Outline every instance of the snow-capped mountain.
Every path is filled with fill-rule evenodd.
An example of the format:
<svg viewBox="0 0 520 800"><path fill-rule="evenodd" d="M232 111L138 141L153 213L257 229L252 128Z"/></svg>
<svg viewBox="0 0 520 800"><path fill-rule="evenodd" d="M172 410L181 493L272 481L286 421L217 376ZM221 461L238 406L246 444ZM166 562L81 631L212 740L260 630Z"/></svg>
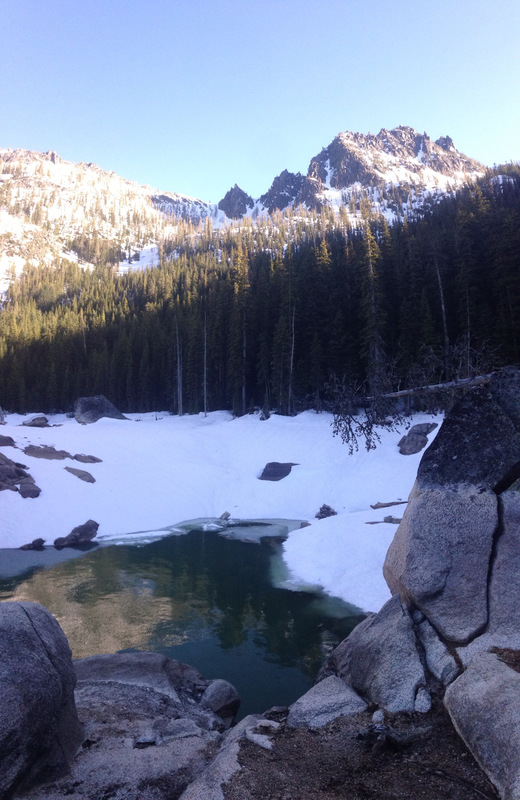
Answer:
<svg viewBox="0 0 520 800"><path fill-rule="evenodd" d="M410 127L401 126L389 131L383 128L377 135L346 132L338 134L332 142L311 160L306 176L285 171L275 178L268 192L260 198L261 205L270 212L301 204L314 209L330 206L336 210L344 206L351 215L359 211L361 198L365 196L373 210L379 211L392 221L460 186L483 175L486 169L483 165L459 152L450 137L443 137L434 142L426 133L420 134Z"/></svg>
<svg viewBox="0 0 520 800"><path fill-rule="evenodd" d="M11 271L20 272L26 262L49 264L58 256L90 264L107 260L123 269L157 263L162 243L183 234L183 223L197 223L211 216L214 225L245 217L261 218L276 211L301 205L309 209L332 208L337 213L342 208L354 222L366 208L386 215L389 222L418 211L425 205L437 202L441 196L482 175L486 167L457 151L451 138L447 136L435 141L409 127L401 126L390 131L382 129L378 135L345 132L340 134L311 161L306 175L284 171L274 179L268 191L256 200L235 184L217 205L172 192L163 192L130 181L90 163L74 163L63 160L55 152L37 153L26 150L0 149L0 279Z"/></svg>
<svg viewBox="0 0 520 800"><path fill-rule="evenodd" d="M158 262L158 249L164 239L174 236L180 218L195 223L209 215L225 219L215 206L196 199L169 192L162 193L104 170L92 163L74 163L63 160L55 152L39 153L26 150L0 149L0 278L12 270L19 273L27 261L40 264L51 263L57 256L91 264L103 258L124 267L139 261L149 263Z"/></svg>

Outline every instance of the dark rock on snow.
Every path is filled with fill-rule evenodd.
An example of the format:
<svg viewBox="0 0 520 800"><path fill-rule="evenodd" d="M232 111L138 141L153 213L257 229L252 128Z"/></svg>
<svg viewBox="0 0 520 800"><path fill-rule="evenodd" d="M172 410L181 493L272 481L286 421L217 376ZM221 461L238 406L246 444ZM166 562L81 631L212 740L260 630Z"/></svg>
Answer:
<svg viewBox="0 0 520 800"><path fill-rule="evenodd" d="M7 490L18 491L24 498L29 497L35 498L39 495L41 490L35 485L34 480L26 471L25 466L19 463L13 461L0 452L0 491Z"/></svg>
<svg viewBox="0 0 520 800"><path fill-rule="evenodd" d="M104 417L119 419L128 419L103 395L79 398L75 401L74 408L74 417L79 423L88 424L93 423Z"/></svg>
<svg viewBox="0 0 520 800"><path fill-rule="evenodd" d="M15 443L11 436L1 435L0 436L0 446L9 446L16 447Z"/></svg>
<svg viewBox="0 0 520 800"><path fill-rule="evenodd" d="M102 459L92 455L80 454L75 454L73 459L81 463L101 463Z"/></svg>
<svg viewBox="0 0 520 800"><path fill-rule="evenodd" d="M22 425L28 427L36 427L40 428L45 427L49 427L49 423L47 417L42 415L34 417L29 420L22 422Z"/></svg>
<svg viewBox="0 0 520 800"><path fill-rule="evenodd" d="M88 483L95 483L95 478L87 471L74 468L66 466L65 469L67 471L78 478Z"/></svg>
<svg viewBox="0 0 520 800"><path fill-rule="evenodd" d="M291 462L286 463L276 462L268 462L259 478L261 480L278 481L286 477L290 474L292 466L298 465Z"/></svg>
<svg viewBox="0 0 520 800"><path fill-rule="evenodd" d="M58 549L62 549L65 547L79 547L89 543L96 535L100 524L92 520L88 520L87 522L74 528L66 537L59 537L54 542L54 546Z"/></svg>
<svg viewBox="0 0 520 800"><path fill-rule="evenodd" d="M32 457L53 460L64 460L68 458L72 459L71 454L64 450L56 450L53 446L43 445L29 445L23 449L24 454Z"/></svg>
<svg viewBox="0 0 520 800"><path fill-rule="evenodd" d="M327 504L323 504L320 508L318 512L314 517L318 519L323 519L328 517L337 515L337 512Z"/></svg>
<svg viewBox="0 0 520 800"><path fill-rule="evenodd" d="M400 453L404 455L411 455L420 452L428 443L428 435L437 427L437 423L422 423L412 426L406 435L399 441L398 445Z"/></svg>

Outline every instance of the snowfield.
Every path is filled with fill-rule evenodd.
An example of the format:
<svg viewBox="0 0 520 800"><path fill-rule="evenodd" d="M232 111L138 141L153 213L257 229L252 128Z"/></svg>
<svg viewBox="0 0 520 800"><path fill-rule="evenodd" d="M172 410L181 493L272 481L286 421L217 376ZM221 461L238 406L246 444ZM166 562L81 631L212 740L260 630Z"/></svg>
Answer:
<svg viewBox="0 0 520 800"><path fill-rule="evenodd" d="M34 416L8 415L0 434L12 437L19 449L3 446L0 452L26 467L42 491L37 499L24 499L16 492L0 491L0 548L16 548L41 536L48 545L89 519L99 522L98 540L138 544L172 532L170 528L183 521L202 517L217 518L225 511L234 519L296 519L310 522L311 526L292 531L284 545L283 556L291 587L317 586L367 611L376 611L391 597L381 572L385 556L397 525L381 522L386 515L402 516L405 505L373 511L371 503L406 500L412 487L421 455L401 456L396 445L402 434L381 431L381 443L375 451L366 452L361 441L359 452L349 455L348 448L332 435L331 414L308 411L291 418L273 415L263 422L256 413L235 419L227 412L175 417L165 413L131 414L128 421L105 418L86 426L62 415L48 417L51 427L34 429L21 424ZM101 463L85 464L69 460L49 460L28 456L22 451L29 445L52 445L58 450L97 456ZM279 482L258 480L267 461L295 462L290 475ZM96 481L88 484L65 470L66 466L88 470ZM314 517L323 503L335 508L337 516L318 521ZM442 421L427 415L417 415L412 422Z"/></svg>

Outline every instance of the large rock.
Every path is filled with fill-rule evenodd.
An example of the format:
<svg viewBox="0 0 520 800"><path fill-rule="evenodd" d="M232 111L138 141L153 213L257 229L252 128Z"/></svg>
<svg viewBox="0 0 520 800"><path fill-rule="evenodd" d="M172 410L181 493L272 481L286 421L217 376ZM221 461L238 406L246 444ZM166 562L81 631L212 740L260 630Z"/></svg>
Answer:
<svg viewBox="0 0 520 800"><path fill-rule="evenodd" d="M293 466L298 465L292 462L268 462L264 468L260 476L259 480L278 481L289 475Z"/></svg>
<svg viewBox="0 0 520 800"><path fill-rule="evenodd" d="M227 728L230 727L234 720L241 704L240 698L236 689L232 684L223 679L215 679L209 685L204 692L200 700L201 706L212 711L222 718Z"/></svg>
<svg viewBox="0 0 520 800"><path fill-rule="evenodd" d="M52 779L65 773L83 738L82 727L78 719L74 699L75 675L68 643L58 623L50 613L39 604L26 602L2 602L0 609L0 798L9 797L13 791L29 787L39 781Z"/></svg>
<svg viewBox="0 0 520 800"><path fill-rule="evenodd" d="M498 790L503 800L520 800L520 674L499 660L495 654L484 653L475 658L462 675L449 686L445 694L444 702L456 729L484 771Z"/></svg>
<svg viewBox="0 0 520 800"><path fill-rule="evenodd" d="M494 542L500 534L497 495L512 485L520 473L520 371L506 370L493 377L489 386L472 389L454 407L445 420L437 436L421 459L416 482L400 527L388 552L383 572L392 593L398 593L410 605L419 607L442 636L456 643L465 644L485 629L488 619L488 580L494 552Z"/></svg>
<svg viewBox="0 0 520 800"><path fill-rule="evenodd" d="M334 650L330 659L330 666L334 672L349 684L364 699L392 712L416 710L416 699L420 697L421 709L425 694L420 692L426 685L426 677L417 648L413 622L407 609L402 604L398 596L394 596L378 613L369 617L357 626L347 638Z"/></svg>
<svg viewBox="0 0 520 800"><path fill-rule="evenodd" d="M39 415L23 422L22 423L23 426L41 428L46 427L50 427L47 417L43 415Z"/></svg>
<svg viewBox="0 0 520 800"><path fill-rule="evenodd" d="M104 417L119 419L128 419L103 395L79 398L75 401L74 408L74 416L77 422L85 424L93 423Z"/></svg>
<svg viewBox="0 0 520 800"><path fill-rule="evenodd" d="M417 481L421 489L431 485L449 486L467 484L492 490L507 488L507 481L512 484L520 471L520 434L516 429L514 420L503 410L514 404L515 398L510 395L520 393L520 372L514 382L512 378L499 390L500 385L473 389L456 404L445 419L437 436L425 452L418 468Z"/></svg>
<svg viewBox="0 0 520 800"><path fill-rule="evenodd" d="M287 721L289 727L309 727L314 729L324 726L332 720L342 716L349 716L364 711L367 705L352 688L337 676L331 675L318 683L291 705Z"/></svg>
<svg viewBox="0 0 520 800"><path fill-rule="evenodd" d="M447 488L439 485L422 488L418 479L411 494L401 523L389 548L383 568L383 574L392 593L400 595L410 605L418 607L443 636L452 641L463 643L483 628L487 621L487 580L495 532L498 525L497 496L490 490L483 490L467 484L461 484Z"/></svg>
<svg viewBox="0 0 520 800"><path fill-rule="evenodd" d="M54 542L55 549L61 549L65 547L80 547L91 542L96 535L100 524L92 520L88 520L87 522L74 528L66 537L58 537Z"/></svg>

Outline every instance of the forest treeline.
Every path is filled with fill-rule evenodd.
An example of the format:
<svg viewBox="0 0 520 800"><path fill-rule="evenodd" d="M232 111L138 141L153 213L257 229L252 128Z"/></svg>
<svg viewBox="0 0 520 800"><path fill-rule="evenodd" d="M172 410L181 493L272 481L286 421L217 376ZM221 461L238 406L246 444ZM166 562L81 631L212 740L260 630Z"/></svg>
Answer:
<svg viewBox="0 0 520 800"><path fill-rule="evenodd" d="M78 396L104 394L123 411L169 410L177 414L227 408L239 414L256 407L288 413L307 407L325 408L337 380L364 387L367 394L464 377L520 361L520 168L511 165L441 201L421 219L389 225L367 211L354 227L345 213L291 211L275 213L267 220L246 220L215 231L208 219L197 228L188 225L174 241L161 242L159 266L118 276L108 245L106 261L88 270L63 259L51 266L28 266L3 297L0 314L0 406L11 411L69 411Z"/></svg>

